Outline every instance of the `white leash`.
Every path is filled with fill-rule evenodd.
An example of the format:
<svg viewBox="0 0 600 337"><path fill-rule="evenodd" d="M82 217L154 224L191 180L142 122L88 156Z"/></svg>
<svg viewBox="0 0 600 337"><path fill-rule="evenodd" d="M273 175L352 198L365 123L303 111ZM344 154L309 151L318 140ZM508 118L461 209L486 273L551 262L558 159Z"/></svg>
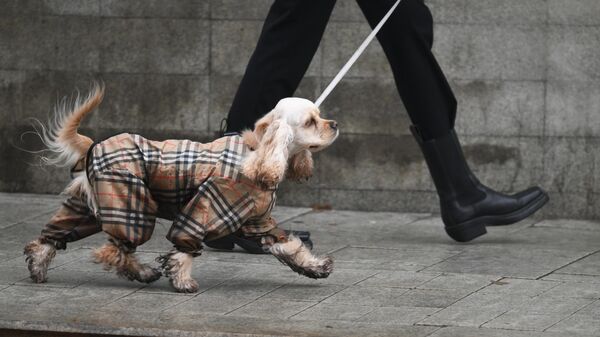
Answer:
<svg viewBox="0 0 600 337"><path fill-rule="evenodd" d="M352 66L357 60L379 31L385 23L402 0L398 0L391 8L374 29L358 48L347 62L315 102L315 106L319 107L346 74Z"/></svg>

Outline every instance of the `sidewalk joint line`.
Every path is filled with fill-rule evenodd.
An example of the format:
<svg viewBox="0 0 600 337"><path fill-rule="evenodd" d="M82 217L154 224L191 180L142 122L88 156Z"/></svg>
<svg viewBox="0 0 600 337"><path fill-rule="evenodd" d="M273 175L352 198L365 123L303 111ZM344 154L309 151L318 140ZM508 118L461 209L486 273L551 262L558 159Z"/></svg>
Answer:
<svg viewBox="0 0 600 337"><path fill-rule="evenodd" d="M297 315L301 314L301 313L322 303L326 300L343 291L352 288L352 286L357 286L359 283L364 281L378 274L380 272L376 272L376 273L366 277L366 278L360 280L348 286L344 285L343 284L344 288L339 290L324 298L318 301L313 305L306 308L286 318L288 320Z"/></svg>
<svg viewBox="0 0 600 337"><path fill-rule="evenodd" d="M20 220L16 222L10 224L5 227L0 229L0 231L3 231L24 223L33 219L38 218L36 217L46 216L55 212L55 210L53 209L40 213L36 214L38 215L33 215Z"/></svg>
<svg viewBox="0 0 600 337"><path fill-rule="evenodd" d="M229 312L224 313L223 316L229 315L231 313L250 304L254 303L258 300L275 291L290 283L285 283L283 284L282 284L251 300L249 301L251 302L246 303L241 306L229 311Z"/></svg>
<svg viewBox="0 0 600 337"><path fill-rule="evenodd" d="M291 221L309 214L314 213L314 210L310 209L308 209L308 210L300 214L298 214L287 219L279 223L279 225L286 224L286 223Z"/></svg>
<svg viewBox="0 0 600 337"><path fill-rule="evenodd" d="M600 250L596 250L596 251L591 252L577 259L559 267L551 271L536 278L536 280L539 280L547 276L551 275L551 274L560 270L570 265L580 261L588 257L600 252Z"/></svg>
<svg viewBox="0 0 600 337"><path fill-rule="evenodd" d="M99 306L99 308L105 308L110 305L121 299L122 299L137 292L138 291L144 287L140 287L142 288L138 288L120 297L115 298L115 299L108 302L104 304Z"/></svg>
<svg viewBox="0 0 600 337"><path fill-rule="evenodd" d="M600 300L596 299L595 300L585 305L578 309L577 310L566 317L563 318L551 325L547 327L543 330L541 331L545 332L549 329L563 321L575 315L582 310L590 306L595 303L600 301Z"/></svg>
<svg viewBox="0 0 600 337"><path fill-rule="evenodd" d="M484 322L477 327L481 329L482 329L484 325L492 321L497 318L498 318L512 310L513 309L509 309L492 318ZM503 328L498 328L501 329Z"/></svg>

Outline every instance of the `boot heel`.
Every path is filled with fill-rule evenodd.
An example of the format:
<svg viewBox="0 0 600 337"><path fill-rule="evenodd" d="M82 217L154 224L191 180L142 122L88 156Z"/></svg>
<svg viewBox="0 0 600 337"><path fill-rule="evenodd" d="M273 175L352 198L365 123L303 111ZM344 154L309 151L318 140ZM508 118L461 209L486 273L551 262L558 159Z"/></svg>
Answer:
<svg viewBox="0 0 600 337"><path fill-rule="evenodd" d="M233 238L230 237L232 236L227 236L222 238L210 241L205 241L204 244L209 247L214 249L227 250L233 250L234 248L234 242Z"/></svg>
<svg viewBox="0 0 600 337"><path fill-rule="evenodd" d="M456 241L461 242L467 242L487 233L485 225L478 223L467 223L460 224L455 226L445 227L446 232L450 237Z"/></svg>

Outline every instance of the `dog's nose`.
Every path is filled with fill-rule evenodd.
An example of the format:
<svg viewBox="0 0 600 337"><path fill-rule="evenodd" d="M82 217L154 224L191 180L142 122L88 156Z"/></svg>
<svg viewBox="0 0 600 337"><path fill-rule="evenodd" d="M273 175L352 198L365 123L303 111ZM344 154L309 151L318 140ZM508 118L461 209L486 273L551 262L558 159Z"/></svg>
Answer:
<svg viewBox="0 0 600 337"><path fill-rule="evenodd" d="M335 121L330 121L329 124L330 128L334 130L336 130L338 126L337 122Z"/></svg>

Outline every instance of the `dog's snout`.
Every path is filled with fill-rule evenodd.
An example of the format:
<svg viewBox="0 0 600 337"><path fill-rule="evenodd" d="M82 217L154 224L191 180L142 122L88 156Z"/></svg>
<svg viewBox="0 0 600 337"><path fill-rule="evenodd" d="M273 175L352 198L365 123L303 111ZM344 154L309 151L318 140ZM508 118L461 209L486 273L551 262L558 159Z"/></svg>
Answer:
<svg viewBox="0 0 600 337"><path fill-rule="evenodd" d="M330 121L329 124L330 128L334 130L337 130L338 126L338 125L336 121Z"/></svg>

